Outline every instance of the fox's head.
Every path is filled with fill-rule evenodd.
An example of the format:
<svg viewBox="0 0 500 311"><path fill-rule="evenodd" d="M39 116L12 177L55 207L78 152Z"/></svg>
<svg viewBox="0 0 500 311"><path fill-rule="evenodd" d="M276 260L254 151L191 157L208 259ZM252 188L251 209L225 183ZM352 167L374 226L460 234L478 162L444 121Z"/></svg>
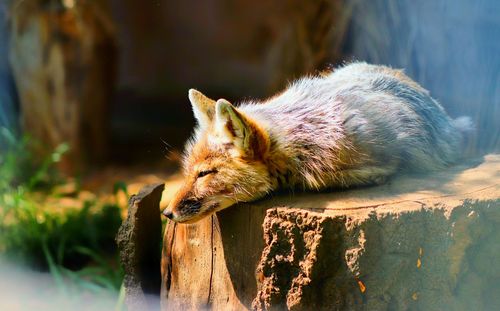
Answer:
<svg viewBox="0 0 500 311"><path fill-rule="evenodd" d="M256 122L243 113L226 100L222 99L215 101L208 98L198 91L191 89L189 95L193 111L198 124L192 139L187 143L183 166L185 178L183 186L175 195L163 214L174 221L192 223L210 214L228 207L238 202L250 201L261 197L271 190L270 174L266 164L270 146L269 134Z"/></svg>

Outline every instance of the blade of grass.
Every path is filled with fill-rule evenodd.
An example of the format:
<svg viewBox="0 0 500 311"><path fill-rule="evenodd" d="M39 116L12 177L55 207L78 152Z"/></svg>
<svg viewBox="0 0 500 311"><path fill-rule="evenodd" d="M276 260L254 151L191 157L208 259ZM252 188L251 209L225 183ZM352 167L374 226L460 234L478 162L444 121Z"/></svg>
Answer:
<svg viewBox="0 0 500 311"><path fill-rule="evenodd" d="M125 287L123 281L120 287L119 295L115 306L114 311L121 311L125 310Z"/></svg>
<svg viewBox="0 0 500 311"><path fill-rule="evenodd" d="M53 260L52 256L49 251L48 248L46 241L42 241L42 248L49 267L49 270L60 292L61 292L65 295L67 295L67 291L59 268L56 265Z"/></svg>

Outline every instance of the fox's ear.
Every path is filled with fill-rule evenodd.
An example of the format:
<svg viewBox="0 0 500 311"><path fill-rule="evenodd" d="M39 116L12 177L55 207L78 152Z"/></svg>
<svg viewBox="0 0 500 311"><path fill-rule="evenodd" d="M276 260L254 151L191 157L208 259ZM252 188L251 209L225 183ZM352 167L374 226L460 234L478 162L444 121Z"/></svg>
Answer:
<svg viewBox="0 0 500 311"><path fill-rule="evenodd" d="M254 121L250 119L241 112L236 109L231 103L224 99L219 99L216 104L216 116L215 121L216 129L226 142L232 143L238 150L243 155L254 158L261 158L265 155L269 148L269 138L267 132L263 129Z"/></svg>
<svg viewBox="0 0 500 311"><path fill-rule="evenodd" d="M192 105L192 109L195 117L199 125L202 127L209 125L213 121L215 114L215 104L217 103L200 92L194 89L189 89L188 96L190 101Z"/></svg>

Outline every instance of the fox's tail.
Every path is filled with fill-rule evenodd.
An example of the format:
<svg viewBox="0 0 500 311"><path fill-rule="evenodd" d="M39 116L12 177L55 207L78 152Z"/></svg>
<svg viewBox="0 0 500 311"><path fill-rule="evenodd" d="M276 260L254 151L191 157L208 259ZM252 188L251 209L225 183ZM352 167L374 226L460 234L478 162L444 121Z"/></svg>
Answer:
<svg viewBox="0 0 500 311"><path fill-rule="evenodd" d="M474 123L473 123L471 118L467 116L462 116L452 120L452 122L453 126L459 131L463 133L472 132L476 129L475 128Z"/></svg>
<svg viewBox="0 0 500 311"><path fill-rule="evenodd" d="M467 116L462 116L452 120L452 124L459 133L460 131L461 139L460 147L461 151L460 154L461 154L457 160L462 160L469 157L475 155L474 150L474 138L475 126L471 118Z"/></svg>

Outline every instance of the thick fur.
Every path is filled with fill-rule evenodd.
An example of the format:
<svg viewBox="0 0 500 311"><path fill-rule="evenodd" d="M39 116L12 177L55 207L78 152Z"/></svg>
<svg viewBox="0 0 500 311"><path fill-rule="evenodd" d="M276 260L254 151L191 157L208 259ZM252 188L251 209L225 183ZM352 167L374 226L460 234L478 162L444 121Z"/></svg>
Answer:
<svg viewBox="0 0 500 311"><path fill-rule="evenodd" d="M190 97L199 126L186 148L184 167L186 178L185 186L177 194L166 211L170 218L180 222L192 222L215 211L228 207L238 202L257 199L274 190L285 187L308 189L340 188L381 183L399 170L411 170L422 171L437 170L456 161L462 132L470 128L470 121L466 118L452 120L428 92L399 70L362 63L354 63L331 72L298 80L280 94L263 102L244 102L236 108L225 100L214 101L194 90L190 90Z"/></svg>

